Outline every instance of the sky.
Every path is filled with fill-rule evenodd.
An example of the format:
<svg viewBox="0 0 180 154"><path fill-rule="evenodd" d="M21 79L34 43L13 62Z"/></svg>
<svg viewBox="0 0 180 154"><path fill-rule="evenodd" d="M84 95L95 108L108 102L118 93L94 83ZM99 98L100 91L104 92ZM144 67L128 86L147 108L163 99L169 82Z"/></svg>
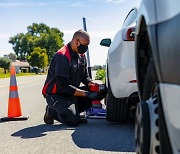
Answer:
<svg viewBox="0 0 180 154"><path fill-rule="evenodd" d="M100 46L100 41L104 38L109 38L113 39L117 31L120 30L125 18L131 9L139 5L140 0L0 0L0 57L6 54L13 53L12 45L8 43L10 37L14 36L18 33L27 33L27 26L32 25L32 23L43 23L50 27L55 27L65 34L63 38L66 45L70 41L71 41L73 33L79 29L83 29L83 23L82 18L85 17L86 19L87 31L90 35L91 42L89 46L90 60L90 66L99 65L104 65L107 57L108 48L106 47Z"/></svg>

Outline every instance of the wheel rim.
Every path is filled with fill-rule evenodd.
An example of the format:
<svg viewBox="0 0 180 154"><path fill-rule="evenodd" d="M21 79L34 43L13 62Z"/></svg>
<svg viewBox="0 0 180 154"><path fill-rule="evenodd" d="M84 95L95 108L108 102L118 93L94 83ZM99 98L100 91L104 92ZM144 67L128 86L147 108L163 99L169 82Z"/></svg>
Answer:
<svg viewBox="0 0 180 154"><path fill-rule="evenodd" d="M143 153L148 153L149 151L150 135L150 122L149 115L148 106L146 102L142 102L138 104L136 114L136 119L135 132L136 148L136 152L140 154Z"/></svg>
<svg viewBox="0 0 180 154"><path fill-rule="evenodd" d="M156 95L152 97L147 101L147 103L149 108L150 114L150 123L151 129L150 127L151 132L149 133L151 133L150 146L150 153L157 154L161 153L159 151L160 142L159 141L159 125L158 120L159 122L158 108L157 95Z"/></svg>
<svg viewBox="0 0 180 154"><path fill-rule="evenodd" d="M157 154L161 153L159 151L160 144L159 139L159 124L158 126L159 122L158 107L157 95L158 97L158 84L156 81L152 86L150 95L150 99L147 101L149 108L150 112L151 128L151 140L150 153Z"/></svg>
<svg viewBox="0 0 180 154"><path fill-rule="evenodd" d="M159 137L158 114L158 109L157 96L153 96L148 100L144 102L139 103L137 108L136 115L135 135L136 143L136 152L139 153L143 153L141 154L148 153L159 154Z"/></svg>

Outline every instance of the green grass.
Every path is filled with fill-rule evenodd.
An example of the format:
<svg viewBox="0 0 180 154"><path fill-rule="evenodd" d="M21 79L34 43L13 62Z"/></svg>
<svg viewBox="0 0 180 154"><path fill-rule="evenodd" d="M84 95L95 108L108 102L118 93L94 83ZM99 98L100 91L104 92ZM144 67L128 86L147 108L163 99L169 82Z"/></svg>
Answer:
<svg viewBox="0 0 180 154"><path fill-rule="evenodd" d="M30 73L20 73L15 75L18 77L19 76L25 76L36 75L40 75L40 74ZM10 77L10 73L9 72L5 74L4 73L0 73L0 78L6 78ZM47 74L45 73L41 73L42 76L42 74Z"/></svg>
<svg viewBox="0 0 180 154"><path fill-rule="evenodd" d="M96 75L95 79L98 80L102 80L103 82L104 83L105 83L105 79L106 73L105 69L99 69L96 74Z"/></svg>
<svg viewBox="0 0 180 154"><path fill-rule="evenodd" d="M19 76L25 76L34 75L38 75L34 73L20 73L15 75L18 77Z"/></svg>
<svg viewBox="0 0 180 154"><path fill-rule="evenodd" d="M7 78L11 75L9 73L3 74L5 73L1 73L0 76L0 78Z"/></svg>

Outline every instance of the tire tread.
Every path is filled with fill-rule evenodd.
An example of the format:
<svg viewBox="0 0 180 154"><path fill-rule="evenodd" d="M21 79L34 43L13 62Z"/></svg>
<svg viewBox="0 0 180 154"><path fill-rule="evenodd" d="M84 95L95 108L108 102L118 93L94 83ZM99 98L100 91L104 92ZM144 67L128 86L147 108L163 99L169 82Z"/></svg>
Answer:
<svg viewBox="0 0 180 154"><path fill-rule="evenodd" d="M128 120L129 116L129 103L125 101L127 100L126 98L120 99L114 97L111 90L111 89L109 85L106 105L107 110L107 114L106 115L107 121L112 122L117 122L124 123Z"/></svg>

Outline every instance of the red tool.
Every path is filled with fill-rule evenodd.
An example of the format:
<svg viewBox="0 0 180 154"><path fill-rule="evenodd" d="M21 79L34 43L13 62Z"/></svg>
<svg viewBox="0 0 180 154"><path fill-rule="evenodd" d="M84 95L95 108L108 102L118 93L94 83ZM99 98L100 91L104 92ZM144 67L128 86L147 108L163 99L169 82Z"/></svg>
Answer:
<svg viewBox="0 0 180 154"><path fill-rule="evenodd" d="M99 84L96 84L95 82L95 84L90 86L90 91L97 92L101 91L100 90L100 88ZM93 100L92 103L92 107L98 108L102 108L102 104L101 104L100 100Z"/></svg>
<svg viewBox="0 0 180 154"><path fill-rule="evenodd" d="M102 118L100 119L104 118L102 119L106 118L106 110L102 108L102 105L100 100L93 100L92 103L92 107L86 111L86 116L89 118ZM97 92L102 91L100 90L104 89L104 85L95 84L90 86L90 91Z"/></svg>

